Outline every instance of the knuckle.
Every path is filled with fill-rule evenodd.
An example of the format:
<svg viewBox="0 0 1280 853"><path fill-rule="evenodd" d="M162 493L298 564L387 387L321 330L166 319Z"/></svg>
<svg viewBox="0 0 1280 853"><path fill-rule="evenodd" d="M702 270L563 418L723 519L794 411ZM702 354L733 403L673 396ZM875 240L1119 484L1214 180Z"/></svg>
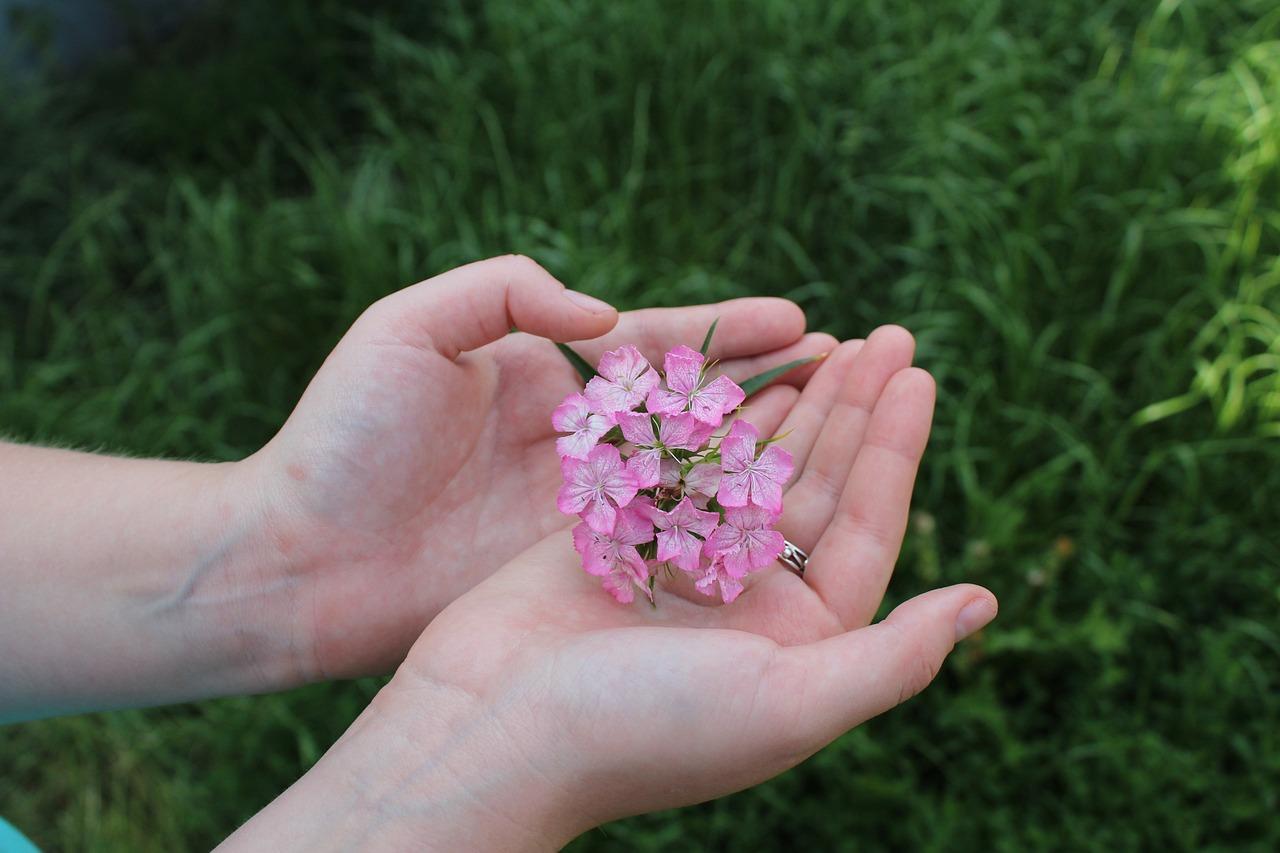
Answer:
<svg viewBox="0 0 1280 853"><path fill-rule="evenodd" d="M933 657L922 650L918 650L909 657L902 676L899 700L899 705L924 691L936 677L940 669L940 663Z"/></svg>
<svg viewBox="0 0 1280 853"><path fill-rule="evenodd" d="M806 468L797 485L803 483L807 488L811 488L822 498L832 502L838 501L842 497L846 483L843 479L839 479L829 470L816 464Z"/></svg>
<svg viewBox="0 0 1280 853"><path fill-rule="evenodd" d="M538 274L545 274L543 267L537 262L528 256L523 254L514 253L502 256L499 260L506 268L508 275L514 278Z"/></svg>
<svg viewBox="0 0 1280 853"><path fill-rule="evenodd" d="M395 315L395 307L392 301L392 295L383 296L366 306L353 323L352 328L361 332L368 332L385 326Z"/></svg>

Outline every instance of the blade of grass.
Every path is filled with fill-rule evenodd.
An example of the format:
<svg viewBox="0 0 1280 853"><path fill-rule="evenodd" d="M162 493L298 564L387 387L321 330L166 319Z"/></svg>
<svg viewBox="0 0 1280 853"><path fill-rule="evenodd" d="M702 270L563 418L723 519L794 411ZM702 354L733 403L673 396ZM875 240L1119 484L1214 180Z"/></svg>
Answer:
<svg viewBox="0 0 1280 853"><path fill-rule="evenodd" d="M585 383L589 381L597 375L596 370L580 355L574 350L565 344L557 342L555 345L579 374Z"/></svg>
<svg viewBox="0 0 1280 853"><path fill-rule="evenodd" d="M825 358L826 354L822 353L817 355L791 361L756 375L739 384L748 397L762 389L774 380L796 368Z"/></svg>
<svg viewBox="0 0 1280 853"><path fill-rule="evenodd" d="M700 351L703 356L706 356L715 331L719 322L719 318L716 318L709 327L707 331L701 346Z"/></svg>

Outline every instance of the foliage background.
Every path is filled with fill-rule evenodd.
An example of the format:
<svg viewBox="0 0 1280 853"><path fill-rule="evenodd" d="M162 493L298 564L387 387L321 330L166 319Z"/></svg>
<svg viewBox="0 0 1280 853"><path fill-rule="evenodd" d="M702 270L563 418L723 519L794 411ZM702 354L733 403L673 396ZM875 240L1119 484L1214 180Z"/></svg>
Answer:
<svg viewBox="0 0 1280 853"><path fill-rule="evenodd" d="M287 0L212 5L160 42L143 42L78 74L7 75L0 90L0 425L13 438L132 453L231 460L253 451L277 428L323 356L365 304L391 289L480 256L526 251L571 285L633 308L771 292L800 301L815 328L850 337L890 320L917 332L920 362L940 379L939 419L916 498L917 511L891 598L966 578L991 586L1003 602L999 622L958 651L933 689L766 786L702 806L623 821L582 837L574 849L1219 849L1280 849L1280 38L1280 9L1270 0L987 0L596 4L579 0L349 4ZM311 765L378 686L364 682L187 706L36 722L0 730L0 811L50 849L168 850L211 846Z"/></svg>

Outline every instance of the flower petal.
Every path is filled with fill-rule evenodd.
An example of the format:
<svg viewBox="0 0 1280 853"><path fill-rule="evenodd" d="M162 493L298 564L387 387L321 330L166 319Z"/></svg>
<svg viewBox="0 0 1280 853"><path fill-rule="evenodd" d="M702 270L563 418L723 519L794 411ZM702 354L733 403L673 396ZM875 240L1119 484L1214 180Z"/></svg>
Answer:
<svg viewBox="0 0 1280 853"><path fill-rule="evenodd" d="M700 450L706 443L710 435L711 429L701 423L690 413L681 412L673 415L666 415L660 418L658 436L662 445L667 448L689 450Z"/></svg>
<svg viewBox="0 0 1280 853"><path fill-rule="evenodd" d="M658 484L660 479L660 465L662 458L661 451L654 449L637 451L627 462L627 469L634 479L635 484L638 489L650 488Z"/></svg>
<svg viewBox="0 0 1280 853"><path fill-rule="evenodd" d="M651 447L657 445L658 441L653 425L653 419L650 414L641 412L619 412L617 416L617 422L626 440L638 446Z"/></svg>
<svg viewBox="0 0 1280 853"><path fill-rule="evenodd" d="M700 353L684 345L679 345L667 353L664 360L664 369L667 386L674 392L681 394L686 398L695 390L700 379L705 359Z"/></svg>
<svg viewBox="0 0 1280 853"><path fill-rule="evenodd" d="M590 413L590 407L585 397L580 393L571 393L552 412L552 424L554 429L559 432L575 432L579 430Z"/></svg>
<svg viewBox="0 0 1280 853"><path fill-rule="evenodd" d="M561 459L562 474L564 481L557 495L557 507L561 512L572 515L581 511L592 496L593 491L586 480L590 475L588 462L567 456Z"/></svg>
<svg viewBox="0 0 1280 853"><path fill-rule="evenodd" d="M637 399L632 392L622 386L598 376L591 379L587 384L584 394L594 411L606 416L612 416L619 412L632 410L644 397Z"/></svg>
<svg viewBox="0 0 1280 853"><path fill-rule="evenodd" d="M749 422L739 419L733 423L720 445L723 467L726 473L743 471L754 461L758 432Z"/></svg>
<svg viewBox="0 0 1280 853"><path fill-rule="evenodd" d="M633 546L654 540L654 517L655 511L648 498L638 497L634 503L619 511L617 521L612 535L614 540L624 546Z"/></svg>
<svg viewBox="0 0 1280 853"><path fill-rule="evenodd" d="M724 416L738 407L745 400L745 394L739 386L726 376L720 376L703 388L699 389L690 399L690 410L700 422L717 426L721 424Z"/></svg>
<svg viewBox="0 0 1280 853"><path fill-rule="evenodd" d="M597 369L599 374L611 382L629 384L645 373L652 371L652 367L636 347L632 345L624 345L615 350L605 352L601 357Z"/></svg>
<svg viewBox="0 0 1280 853"><path fill-rule="evenodd" d="M607 574L611 570L612 562L607 558L608 544L601 535L594 531L587 524L583 523L575 526L572 532L574 546L581 556L583 568L590 574L599 576Z"/></svg>
<svg viewBox="0 0 1280 853"><path fill-rule="evenodd" d="M755 469L780 485L785 485L789 480L794 470L793 458L789 451L775 445L769 445L760 455L755 464Z"/></svg>
<svg viewBox="0 0 1280 853"><path fill-rule="evenodd" d="M636 477L632 472L626 469L620 469L617 473L605 482L602 487L605 494L619 507L625 507L636 497L639 488Z"/></svg>
<svg viewBox="0 0 1280 853"><path fill-rule="evenodd" d="M722 574L718 579L720 585L722 601L726 604L732 603L744 590L744 585L737 579L727 575Z"/></svg>
<svg viewBox="0 0 1280 853"><path fill-rule="evenodd" d="M722 470L720 466L713 463L700 463L693 466L691 470L684 476L684 482L687 489L709 496L717 493L722 474Z"/></svg>
<svg viewBox="0 0 1280 853"><path fill-rule="evenodd" d="M646 399L646 408L652 413L674 415L685 411L689 402L685 395L662 388L656 388L649 393Z"/></svg>
<svg viewBox="0 0 1280 853"><path fill-rule="evenodd" d="M780 484L762 476L756 475L751 477L750 500L754 504L776 514L781 512L783 505L783 492Z"/></svg>
<svg viewBox="0 0 1280 853"><path fill-rule="evenodd" d="M703 542L683 529L677 528L657 533L657 549L656 558L660 561L670 561L684 571L696 571L700 562Z"/></svg>
<svg viewBox="0 0 1280 853"><path fill-rule="evenodd" d="M585 430L557 438L556 443L557 453L562 457L572 457L584 460L592 448L598 443L599 435L594 435L589 431Z"/></svg>
<svg viewBox="0 0 1280 853"><path fill-rule="evenodd" d="M598 497L594 497L587 502L580 515L591 529L605 535L611 534L616 521L616 509L606 501Z"/></svg>
<svg viewBox="0 0 1280 853"><path fill-rule="evenodd" d="M744 507L749 504L750 492L750 479L748 474L742 473L729 474L725 473L719 481L716 494L717 501L724 507Z"/></svg>
<svg viewBox="0 0 1280 853"><path fill-rule="evenodd" d="M696 508L689 497L685 496L678 504L665 514L665 522L668 527L680 527L691 531L705 538L715 529L720 520L718 513L707 512Z"/></svg>

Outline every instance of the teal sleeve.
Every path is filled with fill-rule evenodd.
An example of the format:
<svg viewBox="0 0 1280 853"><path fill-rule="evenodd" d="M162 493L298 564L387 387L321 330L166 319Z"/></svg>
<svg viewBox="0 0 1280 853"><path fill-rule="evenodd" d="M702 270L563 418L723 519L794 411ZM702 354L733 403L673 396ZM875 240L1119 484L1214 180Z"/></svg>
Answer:
<svg viewBox="0 0 1280 853"><path fill-rule="evenodd" d="M0 818L0 853L40 853L37 847L16 829L2 818Z"/></svg>

